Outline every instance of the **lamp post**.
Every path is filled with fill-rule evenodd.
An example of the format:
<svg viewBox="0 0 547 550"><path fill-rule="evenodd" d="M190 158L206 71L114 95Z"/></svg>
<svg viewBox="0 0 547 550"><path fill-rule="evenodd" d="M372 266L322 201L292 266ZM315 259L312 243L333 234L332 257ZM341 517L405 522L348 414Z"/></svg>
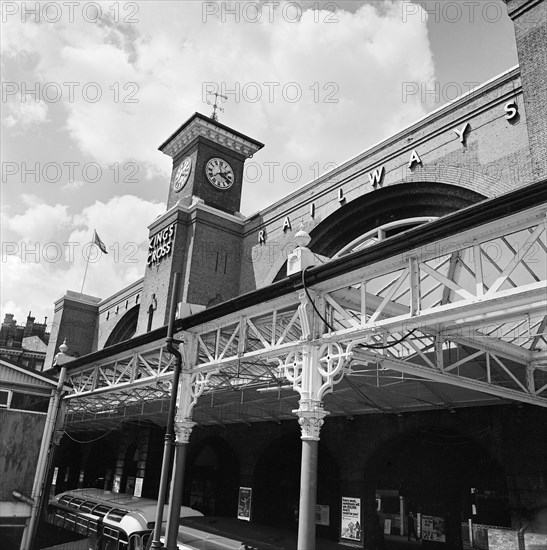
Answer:
<svg viewBox="0 0 547 550"><path fill-rule="evenodd" d="M172 383L172 387L168 413L167 423L164 441L164 450L160 480L160 484L158 496L158 502L151 546L151 550L161 549L163 546L160 540L164 509L169 479L169 468L173 449L174 429L174 422L176 409L177 393L180 375L182 359L180 353L173 344L173 337L174 325L178 295L179 280L180 274L176 271L174 275L172 292L170 306L168 330L166 339L167 349L175 358Z"/></svg>
<svg viewBox="0 0 547 550"><path fill-rule="evenodd" d="M43 500L47 470L48 458L50 450L52 438L56 425L59 409L61 405L64 383L66 376L66 364L74 359L65 353L68 349L66 339L59 348L59 352L55 357L53 365L60 368L58 381L51 398L49 402L41 445L33 485L31 496L33 503L31 507L31 513L28 525L23 534L20 550L30 550L33 546L35 533Z"/></svg>

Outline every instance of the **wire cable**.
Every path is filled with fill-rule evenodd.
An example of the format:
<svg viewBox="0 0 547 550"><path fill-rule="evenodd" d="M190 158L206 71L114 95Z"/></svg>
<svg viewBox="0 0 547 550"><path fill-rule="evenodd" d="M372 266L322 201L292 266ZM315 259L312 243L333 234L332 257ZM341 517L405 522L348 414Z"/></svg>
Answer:
<svg viewBox="0 0 547 550"><path fill-rule="evenodd" d="M405 340L418 330L418 328L414 328L404 336L398 339L387 344L369 344L363 343L357 344L361 347L372 349L380 350L384 349L388 349L397 345ZM305 276L306 270L311 266L308 266L302 270L302 284L307 296L310 303L319 317L325 324L328 327L334 332L337 330L326 320L317 307L309 292L308 287L306 283Z"/></svg>

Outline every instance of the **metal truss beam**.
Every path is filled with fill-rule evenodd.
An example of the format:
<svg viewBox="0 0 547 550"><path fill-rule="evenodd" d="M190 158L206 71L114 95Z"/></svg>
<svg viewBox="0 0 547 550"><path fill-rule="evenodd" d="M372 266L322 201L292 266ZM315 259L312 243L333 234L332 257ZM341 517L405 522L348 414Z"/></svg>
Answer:
<svg viewBox="0 0 547 550"><path fill-rule="evenodd" d="M194 340L192 357L187 356L188 374L208 377L205 392L280 384L288 380L297 388L299 358L305 348L317 356L320 364L330 365L334 348L340 361L374 361L391 370L411 374L427 382L438 382L506 399L547 407L547 343L545 337L547 302L547 253L545 204L528 209L424 246L386 257L376 263L353 269L307 288L235 311L200 324L190 324L186 330ZM150 388L151 399L170 393L173 360L164 350L162 341L157 341L86 364L78 360L78 367L69 372L68 379L75 391L66 398L75 406L97 400L96 409L115 407L117 396L124 405L142 397L141 389ZM321 391L334 393L336 384L344 377L351 379L351 369L339 363L335 374L323 375L330 385ZM385 350L368 349L362 346L389 345ZM440 398L448 404L451 397L440 392ZM460 355L454 358L449 350L457 350Z"/></svg>
<svg viewBox="0 0 547 550"><path fill-rule="evenodd" d="M486 382L456 375L449 372L443 372L432 369L426 366L383 356L378 357L375 353L365 351L361 351L354 356L364 361L369 361L378 362L381 366L396 371L417 376L423 379L442 383L496 396L508 400L527 403L544 407L547 407L547 399L534 394L502 387Z"/></svg>

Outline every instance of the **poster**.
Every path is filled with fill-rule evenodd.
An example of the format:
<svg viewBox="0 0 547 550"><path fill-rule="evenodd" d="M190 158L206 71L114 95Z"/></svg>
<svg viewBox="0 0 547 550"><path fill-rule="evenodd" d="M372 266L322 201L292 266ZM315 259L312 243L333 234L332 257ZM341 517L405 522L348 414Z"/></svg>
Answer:
<svg viewBox="0 0 547 550"><path fill-rule="evenodd" d="M330 509L328 505L316 505L316 519L315 523L318 525L323 525L327 526L330 525Z"/></svg>
<svg viewBox="0 0 547 550"><path fill-rule="evenodd" d="M59 467L55 467L53 475L52 482L50 486L50 497L51 497L55 496L56 492L56 487L57 479L59 471Z"/></svg>
<svg viewBox="0 0 547 550"><path fill-rule="evenodd" d="M444 519L440 517L421 515L421 537L423 541L446 542Z"/></svg>
<svg viewBox="0 0 547 550"><path fill-rule="evenodd" d="M134 496L139 497L143 496L142 495L143 478L137 477L135 481Z"/></svg>
<svg viewBox="0 0 547 550"><path fill-rule="evenodd" d="M240 487L239 491L238 508L238 519L247 521L251 521L251 511L252 489L245 487Z"/></svg>
<svg viewBox="0 0 547 550"><path fill-rule="evenodd" d="M346 497L342 497L341 535L341 538L354 541L361 541L362 532L360 520L361 510L360 498Z"/></svg>
<svg viewBox="0 0 547 550"><path fill-rule="evenodd" d="M117 493L121 492L120 491L121 480L121 476L117 475L115 475L114 478L112 492Z"/></svg>

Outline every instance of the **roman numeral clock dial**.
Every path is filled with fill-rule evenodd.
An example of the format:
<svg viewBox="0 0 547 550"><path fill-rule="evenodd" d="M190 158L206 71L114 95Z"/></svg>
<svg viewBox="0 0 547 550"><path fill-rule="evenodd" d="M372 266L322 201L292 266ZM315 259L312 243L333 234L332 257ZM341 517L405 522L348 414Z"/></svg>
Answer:
<svg viewBox="0 0 547 550"><path fill-rule="evenodd" d="M174 174L173 181L173 188L175 192L181 191L187 182L189 178L191 172L192 166L192 161L190 157L185 158L177 168Z"/></svg>
<svg viewBox="0 0 547 550"><path fill-rule="evenodd" d="M207 162L205 170L207 178L212 185L219 189L224 190L230 188L234 182L234 173L232 168L229 163L222 159L218 158L212 158Z"/></svg>

